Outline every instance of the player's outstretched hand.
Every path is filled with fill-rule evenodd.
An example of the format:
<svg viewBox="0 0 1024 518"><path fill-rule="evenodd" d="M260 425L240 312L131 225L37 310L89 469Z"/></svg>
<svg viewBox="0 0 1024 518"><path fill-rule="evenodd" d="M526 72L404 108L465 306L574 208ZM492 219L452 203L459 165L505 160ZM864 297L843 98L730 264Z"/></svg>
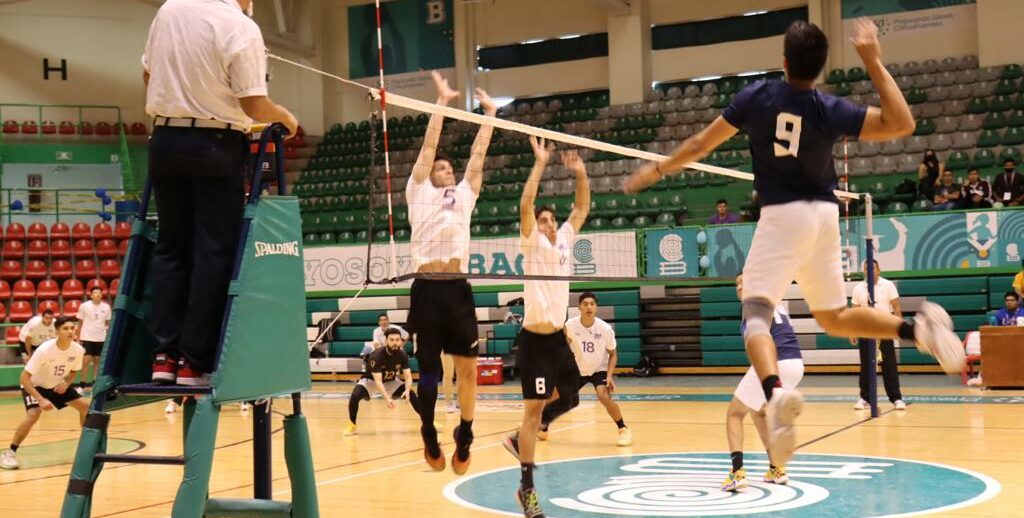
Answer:
<svg viewBox="0 0 1024 518"><path fill-rule="evenodd" d="M69 385L65 382L63 382L59 384L54 388L54 392L58 393L59 394L64 394L69 387Z"/></svg>
<svg viewBox="0 0 1024 518"><path fill-rule="evenodd" d="M576 151L570 151L561 151L561 158L563 165L574 173L577 177L581 176L586 176L586 172L585 163Z"/></svg>
<svg viewBox="0 0 1024 518"><path fill-rule="evenodd" d="M553 144L548 143L545 139L533 136L529 136L528 138L534 153L537 163L547 164L550 158L551 151L553 151Z"/></svg>
<svg viewBox="0 0 1024 518"><path fill-rule="evenodd" d="M447 79L442 76L438 71L432 71L432 78L435 84L438 94L438 104L442 104L447 105L452 100L458 97L459 93L451 88L448 83Z"/></svg>
<svg viewBox="0 0 1024 518"><path fill-rule="evenodd" d="M388 408L389 409L394 409L395 405L394 401L390 398L386 398L385 401Z"/></svg>
<svg viewBox="0 0 1024 518"><path fill-rule="evenodd" d="M880 43L878 37L878 29L874 22L867 18L862 17L854 20L854 26L853 35L850 39L863 62L867 63L881 60L881 54Z"/></svg>
<svg viewBox="0 0 1024 518"><path fill-rule="evenodd" d="M610 393L614 393L616 388L616 387L612 374L609 373L606 379L607 388L609 392Z"/></svg>
<svg viewBox="0 0 1024 518"><path fill-rule="evenodd" d="M39 406L42 411L49 411L55 408L51 401L45 398L41 398L39 401Z"/></svg>
<svg viewBox="0 0 1024 518"><path fill-rule="evenodd" d="M486 91L480 88L475 88L475 95L483 111L484 115L493 116L497 113L497 108L492 99Z"/></svg>

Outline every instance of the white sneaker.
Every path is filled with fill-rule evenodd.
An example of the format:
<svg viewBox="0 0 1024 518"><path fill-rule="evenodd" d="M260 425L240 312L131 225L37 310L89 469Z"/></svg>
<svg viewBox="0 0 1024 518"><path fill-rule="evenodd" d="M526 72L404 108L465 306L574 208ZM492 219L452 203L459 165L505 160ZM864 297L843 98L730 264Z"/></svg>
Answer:
<svg viewBox="0 0 1024 518"><path fill-rule="evenodd" d="M860 398L855 404L853 408L856 410L865 410L870 408L870 406L868 402L862 398Z"/></svg>
<svg viewBox="0 0 1024 518"><path fill-rule="evenodd" d="M618 439L616 443L617 446L622 447L630 446L633 440L631 430L627 427L618 429Z"/></svg>
<svg viewBox="0 0 1024 518"><path fill-rule="evenodd" d="M0 468L9 470L18 469L20 466L16 457L16 453L10 449L5 449L0 455Z"/></svg>
<svg viewBox="0 0 1024 518"><path fill-rule="evenodd" d="M172 414L176 412L177 410L177 404L173 401L175 400L169 400L167 404L164 409L165 414Z"/></svg>
<svg viewBox="0 0 1024 518"><path fill-rule="evenodd" d="M246 402L242 402L240 405L240 411L243 412L248 412L251 410L252 406L250 403Z"/></svg>
<svg viewBox="0 0 1024 518"><path fill-rule="evenodd" d="M459 411L459 407L457 403L453 400L452 400L447 403L446 410L446 412L450 414L455 413Z"/></svg>
<svg viewBox="0 0 1024 518"><path fill-rule="evenodd" d="M958 336L953 332L951 318L943 308L931 302L924 302L915 316L915 344L919 350L936 358L945 372L949 374L959 374L964 367L966 359L964 347Z"/></svg>
<svg viewBox="0 0 1024 518"><path fill-rule="evenodd" d="M796 448L795 420L801 412L805 400L799 391L780 388L775 388L773 395L766 408L766 417L769 430L769 443L768 447L770 458L778 465L784 466L788 464Z"/></svg>
<svg viewBox="0 0 1024 518"><path fill-rule="evenodd" d="M906 410L907 406L904 401L901 398L900 400L896 400L893 404L895 410L904 411Z"/></svg>

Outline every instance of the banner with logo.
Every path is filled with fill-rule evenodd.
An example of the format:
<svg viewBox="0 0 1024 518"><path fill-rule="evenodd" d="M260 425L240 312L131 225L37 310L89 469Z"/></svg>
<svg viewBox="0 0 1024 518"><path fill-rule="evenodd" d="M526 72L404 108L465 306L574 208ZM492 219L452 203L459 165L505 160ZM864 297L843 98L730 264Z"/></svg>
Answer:
<svg viewBox="0 0 1024 518"><path fill-rule="evenodd" d="M874 16L897 13L901 13L955 6L976 4L976 0L842 0L842 18L847 19L868 16Z"/></svg>
<svg viewBox="0 0 1024 518"><path fill-rule="evenodd" d="M646 277L699 277L699 249L697 238L700 229L694 227L647 231L645 235L646 263Z"/></svg>
<svg viewBox="0 0 1024 518"><path fill-rule="evenodd" d="M1003 210L998 211L944 212L875 217L873 226L875 255L883 271L958 269L1012 266L1019 265L1024 244L1024 210ZM709 275L715 277L731 277L741 271L751 244L755 224L708 226L708 254L710 261ZM860 271L865 249L864 236L866 232L863 218L851 218L848 227L845 221L840 221L844 264L844 271Z"/></svg>
<svg viewBox="0 0 1024 518"><path fill-rule="evenodd" d="M433 92L433 85L430 75L430 70L440 70L451 80L454 76L455 59L454 46L453 0L395 0L381 3L382 41L384 54L383 58L388 91L416 97L424 91ZM361 83L376 86L379 67L378 55L376 11L374 3L348 7L349 77L355 79L368 78Z"/></svg>
<svg viewBox="0 0 1024 518"><path fill-rule="evenodd" d="M414 273L409 243L398 243L396 247L394 272L390 272L390 248L385 244L371 246L367 264L367 245L305 248L304 252L305 266L305 283L307 292L358 289L363 286L368 263L371 279L377 280ZM636 233L632 231L588 233L578 235L571 254L573 261L571 275L581 277L637 277ZM523 275L519 237L502 238L474 240L471 244L467 270L469 274L488 275ZM505 284L518 282L498 279L472 280L473 285ZM404 288L412 285L410 281L399 285Z"/></svg>
<svg viewBox="0 0 1024 518"><path fill-rule="evenodd" d="M899 62L932 58L939 59L949 56L961 56L967 54L977 54L978 44L978 23L977 6L974 0L842 0L842 9L844 40L852 35L853 23L859 17L869 17L878 28L879 39L888 58ZM862 65L852 45L842 45L845 68Z"/></svg>

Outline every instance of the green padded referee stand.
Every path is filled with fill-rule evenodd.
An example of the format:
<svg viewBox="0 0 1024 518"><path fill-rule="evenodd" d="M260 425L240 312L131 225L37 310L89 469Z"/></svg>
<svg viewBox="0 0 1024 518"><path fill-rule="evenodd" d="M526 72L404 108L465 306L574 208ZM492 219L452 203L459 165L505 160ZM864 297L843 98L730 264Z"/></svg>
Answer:
<svg viewBox="0 0 1024 518"><path fill-rule="evenodd" d="M151 187L147 184L139 217L134 225L107 342L101 357L101 373L94 385L94 395L74 460L61 514L62 518L90 517L93 488L105 463L142 463L184 466L184 474L170 514L176 518L225 517L229 516L317 518L319 513L308 428L301 410L300 393L311 388L305 332L305 300L299 205L296 197L284 196L283 153L278 153L276 162L281 195L260 197L259 174L254 175L249 202L245 209L240 242L223 321L215 369L209 387L164 386L150 383L152 354L158 342L145 326L150 313L153 255L157 231L145 220ZM106 454L107 430L112 411L171 397L184 397L184 455L166 457ZM255 400L253 420L254 499L213 499L207 498L220 410L225 403ZM292 502L271 501L270 407L274 397L291 395L293 413L284 420L284 454L291 484ZM262 133L256 163L263 165L271 135L278 150L284 150L281 132L276 124Z"/></svg>

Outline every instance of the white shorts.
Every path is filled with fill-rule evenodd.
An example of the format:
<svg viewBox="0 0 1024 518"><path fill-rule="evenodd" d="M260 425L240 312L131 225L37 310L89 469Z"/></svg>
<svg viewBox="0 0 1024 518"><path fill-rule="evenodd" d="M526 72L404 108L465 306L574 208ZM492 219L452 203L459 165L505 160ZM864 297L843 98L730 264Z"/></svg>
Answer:
<svg viewBox="0 0 1024 518"><path fill-rule="evenodd" d="M847 307L841 259L841 242L837 204L823 201L800 201L784 204L763 207L743 271L743 299L758 298L765 299L777 306L783 299L787 290L794 280L798 283L802 294L811 310L833 310Z"/></svg>
<svg viewBox="0 0 1024 518"><path fill-rule="evenodd" d="M767 403L762 385L754 368L750 367L739 383L734 393L734 397L753 411L758 411ZM778 361L778 367L779 377L784 388L791 389L797 387L803 376L804 370L804 364L802 359L790 359Z"/></svg>
<svg viewBox="0 0 1024 518"><path fill-rule="evenodd" d="M377 384L371 379L361 378L357 384L364 387L372 398L375 394L379 394L379 390L377 388ZM393 395L404 383L401 379L396 379L382 383L387 391L389 396Z"/></svg>

